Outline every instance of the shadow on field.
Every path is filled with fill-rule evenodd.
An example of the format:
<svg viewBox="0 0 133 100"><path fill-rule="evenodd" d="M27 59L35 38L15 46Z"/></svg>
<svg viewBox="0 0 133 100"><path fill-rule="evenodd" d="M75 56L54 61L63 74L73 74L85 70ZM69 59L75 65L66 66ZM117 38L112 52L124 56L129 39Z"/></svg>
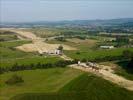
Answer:
<svg viewBox="0 0 133 100"><path fill-rule="evenodd" d="M133 91L129 91L114 84L108 81L96 76L88 74L82 74L82 75L78 77L71 81L63 87L56 93L30 93L20 94L10 99L11 100L133 100Z"/></svg>
<svg viewBox="0 0 133 100"><path fill-rule="evenodd" d="M126 61L120 61L115 64L117 64L127 72L127 73L132 74L133 74L133 65L132 67L133 63L133 62L128 60L124 60Z"/></svg>

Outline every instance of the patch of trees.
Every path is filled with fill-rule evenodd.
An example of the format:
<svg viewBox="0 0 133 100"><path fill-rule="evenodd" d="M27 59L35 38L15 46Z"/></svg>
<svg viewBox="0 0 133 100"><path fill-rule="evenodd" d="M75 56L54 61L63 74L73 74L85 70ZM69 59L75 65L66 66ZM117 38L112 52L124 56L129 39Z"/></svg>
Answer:
<svg viewBox="0 0 133 100"><path fill-rule="evenodd" d="M121 42L125 43L129 43L129 38L124 36L117 36L116 38L116 42L120 43Z"/></svg>
<svg viewBox="0 0 133 100"><path fill-rule="evenodd" d="M116 40L111 41L116 43L116 47L120 47L124 45L129 45L130 44L129 37L125 36L116 36Z"/></svg>
<svg viewBox="0 0 133 100"><path fill-rule="evenodd" d="M0 36L0 41L7 41L14 40L18 39L17 35L6 35L8 36L4 35L6 36L2 35L4 36Z"/></svg>
<svg viewBox="0 0 133 100"><path fill-rule="evenodd" d="M118 28L114 27L116 28L110 27L103 29L106 31L104 32L111 33L132 33L132 31L128 29L121 27L116 27Z"/></svg>
<svg viewBox="0 0 133 100"><path fill-rule="evenodd" d="M68 31L64 31L66 32L61 32L61 35L68 36L66 37L71 37L75 35L82 35L82 33L80 32Z"/></svg>
<svg viewBox="0 0 133 100"><path fill-rule="evenodd" d="M62 60L58 61L54 63L49 63L43 64L39 62L40 63L35 64L31 63L30 65L26 65L22 64L20 65L17 63L15 63L12 67L8 68L10 67L5 67L1 68L0 66L0 74L5 73L3 72L14 71L28 70L42 69L52 68L59 67L66 67L68 65L76 63L74 62L76 61L71 61L67 60L63 61L65 60Z"/></svg>
<svg viewBox="0 0 133 100"><path fill-rule="evenodd" d="M6 84L11 85L18 84L19 83L23 83L24 81L21 76L16 75L18 74L13 74L15 75L12 75L9 79L5 81Z"/></svg>
<svg viewBox="0 0 133 100"><path fill-rule="evenodd" d="M106 56L104 57L100 57L92 59L85 59L85 58L80 61L84 62L88 61L95 62L99 62L110 61L121 60L126 59L122 57L124 56Z"/></svg>
<svg viewBox="0 0 133 100"><path fill-rule="evenodd" d="M55 39L62 42L66 42L65 38L63 37L56 37Z"/></svg>
<svg viewBox="0 0 133 100"><path fill-rule="evenodd" d="M133 56L133 52L129 50L124 50L122 54L124 58L131 59Z"/></svg>
<svg viewBox="0 0 133 100"><path fill-rule="evenodd" d="M128 72L133 74L133 56L132 58L128 64L127 67Z"/></svg>
<svg viewBox="0 0 133 100"><path fill-rule="evenodd" d="M91 31L80 32L76 31L69 31L61 32L61 35L64 35L66 37L71 37L80 36L84 36L89 35L87 36L91 35L95 35L94 36L99 34L99 31L95 31L91 30L93 31L89 30Z"/></svg>
<svg viewBox="0 0 133 100"><path fill-rule="evenodd" d="M4 35L13 34L17 34L15 32L7 31L0 31L0 35Z"/></svg>
<svg viewBox="0 0 133 100"><path fill-rule="evenodd" d="M74 37L82 40L85 40L86 38L86 36L76 36Z"/></svg>

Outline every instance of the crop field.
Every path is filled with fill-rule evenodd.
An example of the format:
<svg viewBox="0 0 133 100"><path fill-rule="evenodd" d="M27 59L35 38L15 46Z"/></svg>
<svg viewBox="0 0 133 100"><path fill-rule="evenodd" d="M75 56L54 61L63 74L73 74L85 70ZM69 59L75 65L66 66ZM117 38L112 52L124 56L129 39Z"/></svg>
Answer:
<svg viewBox="0 0 133 100"><path fill-rule="evenodd" d="M0 75L1 78L0 83L0 90L3 92L0 92L0 99L3 100L10 100L8 99L18 94L27 93L43 93L56 92L66 84L73 79L78 76L82 74L82 72L78 70L76 70L69 68L50 68L52 69L38 70L22 71L15 72L11 72ZM9 85L5 84L5 82L8 78L12 76L14 74L16 74L22 76L23 80L24 78L24 83L15 85Z"/></svg>
<svg viewBox="0 0 133 100"><path fill-rule="evenodd" d="M113 100L132 100L133 98L133 92L129 91L128 91L125 89L111 83L103 79L90 74L83 74L78 77L74 79L60 89L55 93L37 93L31 92L33 93L28 93L20 94L14 97L12 100Z"/></svg>

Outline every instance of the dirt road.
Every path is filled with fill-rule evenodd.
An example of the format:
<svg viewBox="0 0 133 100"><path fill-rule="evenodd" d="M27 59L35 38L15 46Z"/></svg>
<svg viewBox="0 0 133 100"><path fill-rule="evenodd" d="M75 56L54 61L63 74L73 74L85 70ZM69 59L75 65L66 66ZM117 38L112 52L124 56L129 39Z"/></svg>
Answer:
<svg viewBox="0 0 133 100"><path fill-rule="evenodd" d="M83 71L92 73L105 79L119 85L120 86L132 91L133 91L133 81L125 79L124 77L114 74L112 71L110 71L103 69L98 70L100 71L95 71L90 68L86 68L78 65L76 64L72 64L74 65L70 65L70 67L81 70Z"/></svg>
<svg viewBox="0 0 133 100"><path fill-rule="evenodd" d="M34 34L31 32L27 32L20 29L9 28L5 28L1 30L11 31L14 32L18 34L18 36L22 37L26 39L28 39L32 41L33 42L28 44L24 44L21 46L15 47L18 49L25 52L36 52L41 53L45 52L49 53L47 52L52 53L54 53L56 49L61 45L59 44L49 44L43 41L46 39L39 37L38 37ZM64 50L74 50L76 49L67 45L61 44L62 45ZM52 39L51 36L50 39Z"/></svg>

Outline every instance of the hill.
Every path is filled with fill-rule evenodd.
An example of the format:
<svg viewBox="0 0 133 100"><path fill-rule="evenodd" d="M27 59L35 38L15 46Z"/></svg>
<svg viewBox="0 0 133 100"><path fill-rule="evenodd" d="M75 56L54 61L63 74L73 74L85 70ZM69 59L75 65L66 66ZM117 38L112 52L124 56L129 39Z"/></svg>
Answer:
<svg viewBox="0 0 133 100"><path fill-rule="evenodd" d="M77 78L74 79L58 91L60 92L58 93L30 93L20 94L11 99L12 100L113 100L132 100L133 98L133 92L127 91L126 89L119 87L118 86L111 83L103 79L90 74L83 74Z"/></svg>

